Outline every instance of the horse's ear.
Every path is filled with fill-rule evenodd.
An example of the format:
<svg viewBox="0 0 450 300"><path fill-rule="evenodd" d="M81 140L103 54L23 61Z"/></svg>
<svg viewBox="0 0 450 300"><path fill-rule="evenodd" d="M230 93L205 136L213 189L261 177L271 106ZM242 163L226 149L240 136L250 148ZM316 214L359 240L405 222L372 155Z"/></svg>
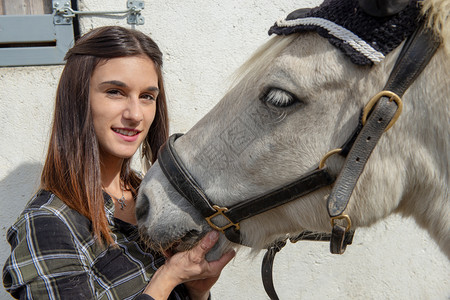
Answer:
<svg viewBox="0 0 450 300"><path fill-rule="evenodd" d="M409 4L410 0L358 0L360 6L364 12L372 16L379 17L387 17L396 14L404 9Z"/></svg>

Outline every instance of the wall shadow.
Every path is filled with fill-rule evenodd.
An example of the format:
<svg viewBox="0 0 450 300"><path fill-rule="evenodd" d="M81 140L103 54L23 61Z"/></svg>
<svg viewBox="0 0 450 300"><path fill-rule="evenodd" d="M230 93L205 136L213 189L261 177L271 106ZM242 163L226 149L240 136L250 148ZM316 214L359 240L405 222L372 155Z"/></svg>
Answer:
<svg viewBox="0 0 450 300"><path fill-rule="evenodd" d="M40 175L43 165L39 163L23 163L9 173L5 178L0 181L0 249L0 267L2 270L6 260L10 253L10 246L6 239L7 230L14 222L22 211L25 206L32 196L38 189L40 181ZM4 289L0 289L0 299L12 299Z"/></svg>

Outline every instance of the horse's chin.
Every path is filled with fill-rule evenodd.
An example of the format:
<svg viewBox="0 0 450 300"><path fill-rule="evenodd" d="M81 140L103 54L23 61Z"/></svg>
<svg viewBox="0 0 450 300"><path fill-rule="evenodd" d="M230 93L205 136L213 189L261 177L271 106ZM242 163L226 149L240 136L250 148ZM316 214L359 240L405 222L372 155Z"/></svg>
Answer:
<svg viewBox="0 0 450 300"><path fill-rule="evenodd" d="M190 238L178 243L172 244L172 246L168 248L164 251L165 254L172 255L176 253L190 250L196 246L203 236L200 236L195 239ZM206 253L205 258L208 261L212 261L220 259L224 252L230 249L229 244L231 244L225 240L227 239L221 236L218 242L214 245L210 251Z"/></svg>
<svg viewBox="0 0 450 300"><path fill-rule="evenodd" d="M142 240L148 248L161 253L166 257L171 256L179 252L183 252L188 251L195 247L200 241L208 232L200 232L195 230L185 233L185 235L169 242L162 242L158 239L153 240L148 235L143 227L141 227L140 233ZM217 260L227 251L231 249L231 243L226 239L224 235L220 235L218 241L208 253L206 253L205 257L207 261L212 261Z"/></svg>
<svg viewBox="0 0 450 300"><path fill-rule="evenodd" d="M184 236L177 239L169 243L159 245L159 250L166 255L173 255L179 252L182 252L190 250L196 246L206 233L200 234L199 235L197 231L193 232L187 232Z"/></svg>
<svg viewBox="0 0 450 300"><path fill-rule="evenodd" d="M198 244L205 234L199 236L186 236L179 242L172 244L172 246L165 250L172 255L176 253L190 250ZM207 261L212 261L220 259L220 258L226 250L226 244L229 244L223 236L221 236L218 242L214 245L210 251L206 253L205 257Z"/></svg>
<svg viewBox="0 0 450 300"><path fill-rule="evenodd" d="M226 240L226 238L225 237L221 235L219 239L219 240L208 253L206 253L205 257L207 261L212 261L220 259L224 252L226 252L226 244L230 244L225 242Z"/></svg>
<svg viewBox="0 0 450 300"><path fill-rule="evenodd" d="M169 251L173 254L180 252L188 251L195 247L198 243L202 237L203 236L192 237L194 236L187 235L179 240L179 241L173 243L164 251Z"/></svg>

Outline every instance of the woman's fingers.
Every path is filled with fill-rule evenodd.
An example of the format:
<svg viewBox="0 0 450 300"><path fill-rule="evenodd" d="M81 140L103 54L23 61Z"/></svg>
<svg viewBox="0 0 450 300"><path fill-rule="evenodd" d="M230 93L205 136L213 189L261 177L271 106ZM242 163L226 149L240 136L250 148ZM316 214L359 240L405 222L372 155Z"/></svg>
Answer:
<svg viewBox="0 0 450 300"><path fill-rule="evenodd" d="M219 238L219 233L216 231L211 231L206 234L206 236L201 239L198 245L190 250L191 254L190 258L194 261L192 262L198 263L203 260L204 260L206 253L209 252L218 240Z"/></svg>
<svg viewBox="0 0 450 300"><path fill-rule="evenodd" d="M177 253L167 258L165 265L157 271L164 269L163 273L170 278L175 278L176 283L181 283L192 282L188 284L193 290L203 292L208 291L217 280L224 266L233 258L235 254L234 249L222 255L222 257L218 260L209 262L205 259L205 255L212 249L219 239L219 233L216 231L211 231L204 236L195 247L187 251Z"/></svg>
<svg viewBox="0 0 450 300"><path fill-rule="evenodd" d="M227 251L229 252L224 253L220 259L215 261L212 261L208 264L210 264L211 268L215 269L219 268L218 269L222 270L225 265L233 259L235 255L235 251L233 250Z"/></svg>
<svg viewBox="0 0 450 300"><path fill-rule="evenodd" d="M223 255L219 260L208 262L209 270L207 276L202 279L195 280L184 282L191 296L198 295L202 295L197 297L199 299L204 296L207 297L211 288L216 282L219 278L221 272L224 267L235 255L235 251L231 250Z"/></svg>
<svg viewBox="0 0 450 300"><path fill-rule="evenodd" d="M205 254L211 249L218 240L219 238L219 233L216 231L210 231L212 232L208 232L206 236L201 240L200 244L202 249L205 250Z"/></svg>

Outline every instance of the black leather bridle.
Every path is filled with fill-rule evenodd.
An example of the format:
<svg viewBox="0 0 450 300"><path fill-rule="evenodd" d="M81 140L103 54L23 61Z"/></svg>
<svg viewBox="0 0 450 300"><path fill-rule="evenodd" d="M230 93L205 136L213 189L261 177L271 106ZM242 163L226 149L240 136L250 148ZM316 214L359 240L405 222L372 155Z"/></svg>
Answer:
<svg viewBox="0 0 450 300"><path fill-rule="evenodd" d="M240 234L240 222L251 217L289 202L314 191L322 187L330 185L335 181L335 177L329 173L326 167L320 168L304 175L294 182L260 196L248 199L230 207L221 207L212 203L203 190L186 169L177 154L173 146L174 142L183 134L173 134L159 152L158 160L161 168L168 179L175 189L193 205L201 214L212 228L221 232L231 241L243 245ZM213 219L219 215L223 216L228 222L228 224L221 226L214 224Z"/></svg>
<svg viewBox="0 0 450 300"><path fill-rule="evenodd" d="M161 168L167 178L176 190L198 210L212 228L221 232L232 242L242 244L240 233L240 222L251 217L297 199L320 188L334 184L327 201L328 211L331 220L332 230L331 234L318 234L305 232L290 240L324 240L331 241L330 248L332 253L342 254L345 250L346 246L352 242L353 234L350 217L343 214L346 208L351 195L368 159L383 133L393 125L401 113L402 105L401 97L407 89L425 67L432 57L440 44L440 40L429 30L424 28L423 23L406 42L396 62L388 80L382 92L373 97L363 109L360 125L342 148L330 151L319 164L319 168L304 175L294 182L260 196L243 201L230 207L221 207L213 203L185 167L176 152L173 145L180 134L173 135L160 149L158 160ZM278 299L272 283L272 266L275 255L286 241L282 241L271 246L266 254L262 270L265 289L271 299ZM336 153L346 157L344 164L337 178L329 172L325 162L328 157ZM225 218L229 222L224 226L216 225L212 220L219 215Z"/></svg>

